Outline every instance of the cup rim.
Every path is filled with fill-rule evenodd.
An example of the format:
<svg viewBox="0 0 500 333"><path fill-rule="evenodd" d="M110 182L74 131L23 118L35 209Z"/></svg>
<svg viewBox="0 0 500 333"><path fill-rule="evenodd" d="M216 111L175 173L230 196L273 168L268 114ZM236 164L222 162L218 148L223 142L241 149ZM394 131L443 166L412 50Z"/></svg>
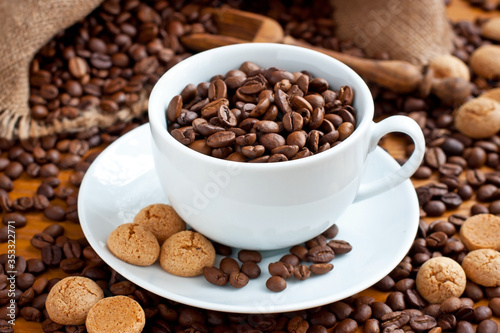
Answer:
<svg viewBox="0 0 500 333"><path fill-rule="evenodd" d="M337 155L351 146L365 133L366 129L373 120L374 112L374 103L372 95L366 83L353 69L336 59L320 52L299 46L276 43L242 43L223 46L197 53L179 62L164 73L153 87L148 102L148 113L151 130L155 144L158 138L167 144L178 153L188 156L201 162L224 167L230 166L252 170L270 170L292 168L309 164L320 163L332 155ZM276 163L254 163L234 161L212 157L198 152L177 141L168 131L166 127L167 122L165 110L161 108L161 88L170 77L188 67L194 62L203 62L204 57L210 54L224 56L225 52L237 51L242 53L255 48L260 49L265 52L280 49L287 52L296 52L298 57L316 57L332 64L331 68L324 70L342 70L355 84L351 84L355 92L354 98L363 98L366 105L366 108L363 119L359 120L353 133L340 144L320 153L304 158ZM225 73L208 73L207 80L216 75ZM280 67L278 63L275 67L286 69L286 66ZM185 87L179 87L179 92ZM252 61L252 59L247 59L246 61Z"/></svg>

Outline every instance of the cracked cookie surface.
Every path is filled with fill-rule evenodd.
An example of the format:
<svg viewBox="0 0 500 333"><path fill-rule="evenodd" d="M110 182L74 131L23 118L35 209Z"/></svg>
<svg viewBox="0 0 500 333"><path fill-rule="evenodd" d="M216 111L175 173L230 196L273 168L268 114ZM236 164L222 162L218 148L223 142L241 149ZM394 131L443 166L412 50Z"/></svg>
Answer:
<svg viewBox="0 0 500 333"><path fill-rule="evenodd" d="M145 313L138 302L126 296L115 296L105 298L96 303L89 311L86 322L86 326L88 333L106 333L110 332L131 333L141 333L145 325Z"/></svg>
<svg viewBox="0 0 500 333"><path fill-rule="evenodd" d="M186 224L173 208L173 207L167 204L158 203L146 206L139 211L134 218L133 222L152 232L156 237L160 245L170 236L186 229Z"/></svg>
<svg viewBox="0 0 500 333"><path fill-rule="evenodd" d="M211 242L202 235L196 232L185 230L177 233L168 238L162 245L160 255L160 263L162 268L166 271L174 275L187 277L201 275L205 266L213 266L215 259L215 250Z"/></svg>
<svg viewBox="0 0 500 333"><path fill-rule="evenodd" d="M55 322L62 325L79 325L85 323L88 311L92 306L104 297L102 289L93 280L83 277L74 276L64 278L55 284L51 289L46 299L45 306L50 319Z"/></svg>
<svg viewBox="0 0 500 333"><path fill-rule="evenodd" d="M500 252L490 249L480 249L469 252L465 257L462 263L462 266L468 278L477 284L487 287L495 287L500 286Z"/></svg>
<svg viewBox="0 0 500 333"><path fill-rule="evenodd" d="M421 266L417 274L416 281L416 286L418 291L422 297L431 303L440 303L450 297L460 297L465 290L466 282L466 275L462 267L457 262L450 258L446 257L436 257L428 260Z"/></svg>
<svg viewBox="0 0 500 333"><path fill-rule="evenodd" d="M158 258L160 250L159 244L155 236L149 231L143 228L142 226L131 223L126 223L121 225L120 225L112 231L107 240L107 245L112 254L118 258L128 263L139 266L148 266L154 263Z"/></svg>
<svg viewBox="0 0 500 333"><path fill-rule="evenodd" d="M500 217L492 214L480 214L469 217L460 228L460 238L469 251L480 249L492 249L500 251Z"/></svg>

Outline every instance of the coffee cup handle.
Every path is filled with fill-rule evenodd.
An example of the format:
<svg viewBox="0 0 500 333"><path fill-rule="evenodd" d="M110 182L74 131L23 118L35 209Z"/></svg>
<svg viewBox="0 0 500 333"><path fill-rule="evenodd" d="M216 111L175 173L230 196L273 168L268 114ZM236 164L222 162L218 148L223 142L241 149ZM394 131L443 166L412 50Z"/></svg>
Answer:
<svg viewBox="0 0 500 333"><path fill-rule="evenodd" d="M383 136L392 132L399 132L407 134L413 140L415 148L409 159L395 171L383 176L380 178L367 183L361 184L354 201L357 202L371 197L385 191L398 185L410 178L420 165L425 152L425 140L421 129L417 123L409 117L396 115L397 116L391 116L377 123L372 122L371 137L368 148L370 153L377 147L378 143Z"/></svg>

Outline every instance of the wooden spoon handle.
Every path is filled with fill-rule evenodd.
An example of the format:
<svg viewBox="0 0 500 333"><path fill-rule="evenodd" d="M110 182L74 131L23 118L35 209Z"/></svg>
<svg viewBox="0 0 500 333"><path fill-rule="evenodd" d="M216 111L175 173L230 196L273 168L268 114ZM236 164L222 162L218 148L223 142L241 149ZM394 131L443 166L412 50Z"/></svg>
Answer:
<svg viewBox="0 0 500 333"><path fill-rule="evenodd" d="M198 33L194 34L189 34L184 36L179 39L184 46L193 51L199 52L218 47L223 46L242 43L249 42L247 41L236 37L221 35L216 35L205 33Z"/></svg>
<svg viewBox="0 0 500 333"><path fill-rule="evenodd" d="M391 90L398 93L408 93L417 89L422 81L423 76L420 68L408 62L395 60L377 60L365 59L341 53L331 50L312 46L306 43L298 41L290 36L284 36L283 43L291 45L295 45L315 50L328 55L342 62L350 67L368 81L371 81Z"/></svg>

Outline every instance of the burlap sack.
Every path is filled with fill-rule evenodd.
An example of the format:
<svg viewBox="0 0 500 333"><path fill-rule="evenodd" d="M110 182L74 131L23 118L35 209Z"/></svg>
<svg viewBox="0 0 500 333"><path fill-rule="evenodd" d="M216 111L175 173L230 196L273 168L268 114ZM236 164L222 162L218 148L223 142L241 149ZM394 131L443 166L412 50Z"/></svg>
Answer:
<svg viewBox="0 0 500 333"><path fill-rule="evenodd" d="M439 55L452 53L453 47L453 33L446 15L444 1L440 0L343 0L331 0L334 7L334 19L337 26L336 33L339 38L345 40L351 40L359 47L365 50L369 57L382 52L387 52L391 59L405 60L417 65L427 64L429 60Z"/></svg>
<svg viewBox="0 0 500 333"><path fill-rule="evenodd" d="M0 137L9 139L18 138L23 139L57 133L82 130L93 126L109 126L119 119L124 120L132 118L134 114L139 114L144 107L146 98L144 93L135 107L112 114L103 114L98 110L88 110L79 117L75 119L56 120L50 123L31 119L29 105L29 69L31 61L38 50L58 33L86 16L103 1L101 0L21 0L9 1L5 0L0 2Z"/></svg>

